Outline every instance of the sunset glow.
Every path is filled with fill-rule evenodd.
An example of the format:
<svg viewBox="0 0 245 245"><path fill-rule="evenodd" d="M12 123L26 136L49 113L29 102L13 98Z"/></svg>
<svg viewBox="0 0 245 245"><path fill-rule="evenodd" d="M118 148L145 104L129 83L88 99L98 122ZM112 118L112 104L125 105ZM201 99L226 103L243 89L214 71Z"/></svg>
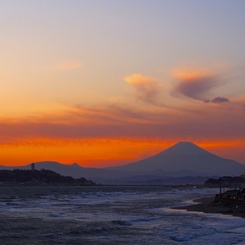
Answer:
<svg viewBox="0 0 245 245"><path fill-rule="evenodd" d="M40 161L56 161L67 164L77 163L87 167L103 167L120 165L136 161L164 150L179 141L190 141L213 153L245 164L245 95L244 50L245 34L244 29L245 17L244 13L245 5L243 1L196 1L192 0L182 1L115 1L111 0L73 1L21 1L3 0L0 4L2 12L0 24L2 32L0 66L0 165L18 166Z"/></svg>

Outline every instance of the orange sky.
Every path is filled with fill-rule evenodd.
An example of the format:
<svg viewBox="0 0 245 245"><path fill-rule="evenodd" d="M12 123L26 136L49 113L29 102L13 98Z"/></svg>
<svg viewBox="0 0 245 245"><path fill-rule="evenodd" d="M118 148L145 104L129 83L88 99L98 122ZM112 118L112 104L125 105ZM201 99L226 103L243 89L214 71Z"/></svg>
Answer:
<svg viewBox="0 0 245 245"><path fill-rule="evenodd" d="M129 139L99 139L75 140L68 139L64 140L54 139L31 139L4 145L1 146L1 154L2 164L12 166L24 165L32 162L49 160L69 164L76 162L82 166L91 167L101 167L114 166L129 163L135 161L154 155L176 143L176 141L169 139L170 140L150 139ZM195 142L196 144L213 153L230 159L241 160L239 153L243 156L244 152L245 142L235 142L225 141L221 142L217 141L210 141L206 142Z"/></svg>
<svg viewBox="0 0 245 245"><path fill-rule="evenodd" d="M245 19L243 1L178 1L174 4L170 1L119 1L109 0L104 3L100 0L86 1L32 1L26 0L13 2L5 0L0 2L1 11L0 22L1 31L0 64L0 165L23 165L31 162L52 160L68 164L75 162L84 166L99 167L129 163L157 153L180 141L190 141L220 156L231 158L245 164L245 80L244 63L245 51L244 47L245 37L244 27Z"/></svg>
<svg viewBox="0 0 245 245"><path fill-rule="evenodd" d="M89 106L63 104L40 110L26 113L17 111L11 117L7 114L0 119L1 138L0 143L1 148L0 159L2 165L23 165L32 162L52 160L68 164L75 162L83 166L92 167L102 167L118 165L132 162L157 153L180 141L191 141L208 150L221 156L229 158L245 163L244 147L245 143L245 122L243 102L243 98L233 98L233 101L223 101L223 97L216 97L218 102L204 100L208 92L216 87L217 79L211 74L200 74L196 71L184 71L180 71L175 83L169 89L169 100L162 100L161 95L164 89L156 79L137 74L124 78L135 92L135 103L131 106L127 103L118 102Z"/></svg>
<svg viewBox="0 0 245 245"><path fill-rule="evenodd" d="M241 133L244 128L245 121L242 111L230 105L230 110L233 109L232 113L232 117L227 118L220 106L212 105L208 105L201 103L197 108L191 107L184 111L170 108L157 109L133 110L124 109L113 106L101 108L75 107L68 108L62 113L44 115L34 118L29 117L27 118L5 119L0 125L1 129L1 164L8 165L22 165L33 162L50 160L68 164L76 162L83 166L98 167L111 166L129 163L157 153L180 141L190 141L195 143L209 151L224 157L231 158L245 164L244 154L245 138Z"/></svg>

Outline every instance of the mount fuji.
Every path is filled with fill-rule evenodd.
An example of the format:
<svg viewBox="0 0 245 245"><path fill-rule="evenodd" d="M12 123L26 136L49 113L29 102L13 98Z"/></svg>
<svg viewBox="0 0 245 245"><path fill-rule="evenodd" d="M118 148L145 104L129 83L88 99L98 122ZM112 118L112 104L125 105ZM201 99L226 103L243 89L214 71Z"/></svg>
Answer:
<svg viewBox="0 0 245 245"><path fill-rule="evenodd" d="M136 173L155 173L173 176L183 176L188 174L191 176L208 176L239 175L243 174L245 171L245 166L235 161L223 158L213 154L190 142L180 142L163 151L158 154L148 158L129 164L116 168L119 169Z"/></svg>

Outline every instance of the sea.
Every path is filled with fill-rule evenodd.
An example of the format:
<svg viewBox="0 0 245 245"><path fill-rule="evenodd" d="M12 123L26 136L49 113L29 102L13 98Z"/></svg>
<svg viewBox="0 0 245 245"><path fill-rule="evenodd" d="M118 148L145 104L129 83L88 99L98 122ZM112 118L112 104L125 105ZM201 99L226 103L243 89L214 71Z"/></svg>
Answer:
<svg viewBox="0 0 245 245"><path fill-rule="evenodd" d="M191 212L184 210L177 210L171 208L193 204L194 199L214 196L219 193L219 189L210 188L177 186L75 186L0 186L0 245L25 245L53 245L57 244L68 245L84 244L107 245L113 244L118 245L123 244L144 245L165 244L173 245L180 244L217 245L245 244L245 219L229 215L213 214L208 214L200 212Z"/></svg>

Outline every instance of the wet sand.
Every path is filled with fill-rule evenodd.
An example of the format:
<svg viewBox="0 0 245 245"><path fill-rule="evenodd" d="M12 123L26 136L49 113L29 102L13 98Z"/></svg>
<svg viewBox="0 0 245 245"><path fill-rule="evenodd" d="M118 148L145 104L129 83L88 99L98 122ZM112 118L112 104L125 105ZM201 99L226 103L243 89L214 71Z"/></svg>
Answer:
<svg viewBox="0 0 245 245"><path fill-rule="evenodd" d="M195 204L184 206L178 207L174 207L174 209L179 209L183 210L200 212L207 213L216 213L220 214L231 215L243 218L245 218L245 210L243 205L243 207L236 205L225 205L220 202L216 202L214 197L210 197L208 198L203 198L194 200Z"/></svg>

